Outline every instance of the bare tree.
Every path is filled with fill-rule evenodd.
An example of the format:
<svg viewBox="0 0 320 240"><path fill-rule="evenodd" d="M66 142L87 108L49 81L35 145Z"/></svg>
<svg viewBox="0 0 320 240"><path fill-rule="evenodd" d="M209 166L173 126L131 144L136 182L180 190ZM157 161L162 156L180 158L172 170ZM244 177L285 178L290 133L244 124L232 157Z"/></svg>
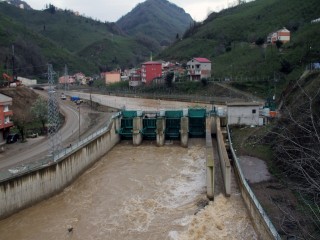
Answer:
<svg viewBox="0 0 320 240"><path fill-rule="evenodd" d="M276 138L275 151L276 160L283 173L290 181L290 185L297 194L300 201L310 217L310 219L313 223L313 227L308 229L308 233L304 237L311 239L317 239L320 235L320 118L319 114L320 96L320 83L310 86L306 80L303 87L298 82L297 87L299 95L295 94L295 99L291 99L291 104L284 108L277 128L274 133ZM314 82L319 82L319 79Z"/></svg>

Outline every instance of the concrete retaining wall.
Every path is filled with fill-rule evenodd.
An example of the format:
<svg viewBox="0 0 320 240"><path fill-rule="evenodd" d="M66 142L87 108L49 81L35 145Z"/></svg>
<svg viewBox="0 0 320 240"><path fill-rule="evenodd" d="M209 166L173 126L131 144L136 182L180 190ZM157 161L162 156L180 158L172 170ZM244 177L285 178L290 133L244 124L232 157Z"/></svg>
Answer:
<svg viewBox="0 0 320 240"><path fill-rule="evenodd" d="M0 220L20 210L36 203L53 195L62 190L93 164L110 150L114 146L120 141L120 137L116 132L116 126L120 126L116 117L110 124L108 130L85 144L79 148L61 158L56 162L42 168L8 180L6 180L0 183Z"/></svg>
<svg viewBox="0 0 320 240"><path fill-rule="evenodd" d="M221 165L221 169L224 183L225 193L226 196L230 196L231 192L231 166L227 151L226 150L225 137L224 137L221 129L221 125L220 118L218 117L217 116L215 121L216 127L216 134L218 149L219 157Z"/></svg>
<svg viewBox="0 0 320 240"><path fill-rule="evenodd" d="M211 118L207 118L206 131L206 180L207 192L207 196L211 201L214 197L214 181L215 177L214 172L215 174L214 163L213 146L212 142L211 129L212 129L211 125L215 123L213 123L211 122Z"/></svg>
<svg viewBox="0 0 320 240"><path fill-rule="evenodd" d="M231 141L230 133L228 127L228 136L230 144L230 148L234 162L234 169L238 184L243 198L249 212L252 218L252 221L259 235L259 239L271 240L272 239L281 240L281 238L271 221L255 196L253 192L245 179L240 166L238 159L232 146Z"/></svg>

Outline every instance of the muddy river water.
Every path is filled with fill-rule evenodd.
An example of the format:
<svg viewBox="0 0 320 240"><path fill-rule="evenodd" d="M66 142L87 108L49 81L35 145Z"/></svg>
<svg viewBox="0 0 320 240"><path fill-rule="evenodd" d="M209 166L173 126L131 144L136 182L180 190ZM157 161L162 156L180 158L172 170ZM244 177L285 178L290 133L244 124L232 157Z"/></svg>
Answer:
<svg viewBox="0 0 320 240"><path fill-rule="evenodd" d="M175 240L182 239L258 239L236 185L233 181L231 198L227 198L222 195L217 196L215 200L205 207L206 198L205 175L205 139L191 139L188 148L181 148L178 142L168 142L162 147L156 147L155 142L144 141L142 145L137 147L132 146L131 142L123 141L115 147L61 193L47 200L43 201L8 218L0 221L0 240L19 240L82 239L86 240L95 239L137 239L141 240L162 239Z"/></svg>

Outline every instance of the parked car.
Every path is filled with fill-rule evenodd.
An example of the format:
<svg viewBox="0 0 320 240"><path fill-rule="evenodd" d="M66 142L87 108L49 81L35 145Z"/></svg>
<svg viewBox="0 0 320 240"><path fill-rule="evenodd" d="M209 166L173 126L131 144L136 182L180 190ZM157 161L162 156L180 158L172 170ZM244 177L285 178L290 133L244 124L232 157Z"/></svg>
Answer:
<svg viewBox="0 0 320 240"><path fill-rule="evenodd" d="M27 134L27 138L37 138L38 137L38 133L28 132Z"/></svg>
<svg viewBox="0 0 320 240"><path fill-rule="evenodd" d="M6 139L7 144L13 143L17 142L20 138L19 134L15 133L17 134L9 134Z"/></svg>

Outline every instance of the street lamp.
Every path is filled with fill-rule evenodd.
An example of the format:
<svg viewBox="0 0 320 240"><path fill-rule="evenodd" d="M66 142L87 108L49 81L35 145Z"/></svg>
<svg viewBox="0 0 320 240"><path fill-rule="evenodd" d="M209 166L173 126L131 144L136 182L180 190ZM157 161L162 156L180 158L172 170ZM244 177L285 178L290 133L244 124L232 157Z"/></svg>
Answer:
<svg viewBox="0 0 320 240"><path fill-rule="evenodd" d="M80 104L79 102L78 109L78 117L79 123L78 121L79 125L78 130L78 136L80 142L80 122L81 124L80 119L81 119L80 116Z"/></svg>

